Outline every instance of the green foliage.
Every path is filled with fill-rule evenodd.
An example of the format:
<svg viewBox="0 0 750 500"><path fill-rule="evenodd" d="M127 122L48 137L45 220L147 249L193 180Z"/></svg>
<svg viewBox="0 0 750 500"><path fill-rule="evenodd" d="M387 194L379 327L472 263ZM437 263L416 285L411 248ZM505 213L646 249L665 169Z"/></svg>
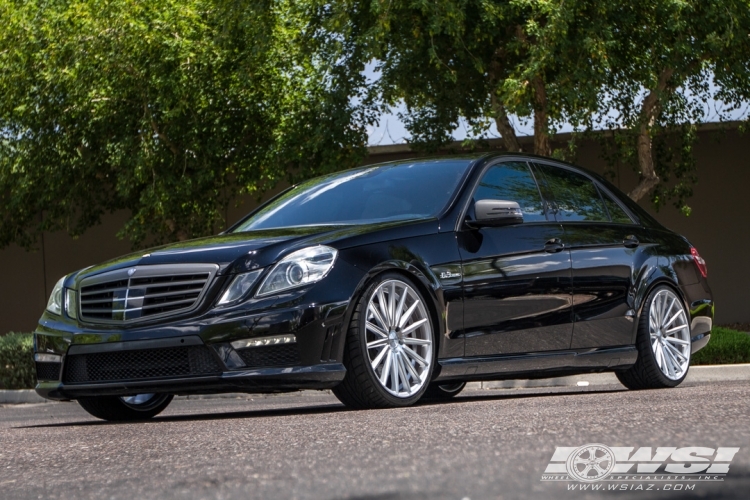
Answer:
<svg viewBox="0 0 750 500"><path fill-rule="evenodd" d="M566 122L580 131L610 129L604 147L610 163L632 165L648 183L630 195L637 199L650 192L656 205L671 201L685 213L696 177L693 149L697 123L718 117L704 105L712 97L726 103L718 118L744 108L750 98L750 0L629 0L621 2L586 0L452 0L385 2L378 0L179 0L152 2L121 0L0 0L0 227L0 248L13 242L31 247L42 230L65 230L77 237L111 211L127 209L132 215L119 234L138 246L211 234L224 227L227 204L241 194L260 195L281 180L295 181L357 165L366 153L366 127L376 121L375 111L403 101L407 110L403 117L416 148L433 151L447 143L460 120L465 118L475 139L485 140L493 120L510 150L520 149L511 117L534 122L536 153L568 159L574 157L576 133L568 146L553 150L547 138ZM363 68L375 61L381 76L376 82L364 81Z"/></svg>
<svg viewBox="0 0 750 500"><path fill-rule="evenodd" d="M509 1L455 0L384 2L377 0L342 0L318 3L321 18L327 19L331 32L360 46L361 65L375 60L382 75L370 91L386 107L403 101L407 110L402 117L417 148L433 151L448 143L461 118L467 120L474 138L485 139L493 119L508 150L519 149L510 115L534 123L535 153L569 159L575 154L576 133L568 146L554 151L544 137L568 122L580 133L609 129L604 145L609 163L630 165L641 175L641 185L630 194L636 201L649 193L656 206L670 200L685 213L696 177L693 147L697 138L696 125L709 120L726 120L734 110L744 109L750 98L750 2L746 0L711 1L697 0L631 0L616 2L585 0L513 0ZM706 108L713 98L723 103L720 109Z"/></svg>
<svg viewBox="0 0 750 500"><path fill-rule="evenodd" d="M32 246L40 231L64 229L75 236L99 222L103 213L126 208L133 215L119 234L138 245L148 238L155 242L208 235L223 227L227 203L242 193L258 195L284 178L304 177L357 164L365 152L365 125L349 98L351 91L331 47L325 61L302 43L308 22L293 1L164 0L159 2L79 0L63 1L0 0L0 173L0 248L12 242Z"/></svg>
<svg viewBox="0 0 750 500"><path fill-rule="evenodd" d="M35 367L33 359L33 338L31 334L27 333L14 333L12 332L0 337L0 389L26 389L33 388L36 383L36 378Z"/></svg>
<svg viewBox="0 0 750 500"><path fill-rule="evenodd" d="M600 2L588 1L563 2L520 0L508 2L489 2L477 0L454 0L390 2L344 0L324 3L320 10L329 16L331 30L355 40L363 49L359 54L363 63L376 60L381 77L371 89L386 106L403 101L408 111L402 116L416 146L431 151L447 143L460 118L465 118L477 137L485 137L491 121L497 119L499 107L524 119L531 117L535 110L545 113L548 119L540 131L547 133L559 124L595 108L598 88L595 73L605 52L588 33L591 28L591 21L600 17ZM539 84L546 97L539 96Z"/></svg>
<svg viewBox="0 0 750 500"><path fill-rule="evenodd" d="M613 133L603 136L608 160L612 166L618 163L631 166L644 177L655 174L659 181L649 195L657 209L669 200L686 215L691 212L685 201L691 196L697 175L693 148L697 140L696 125L708 121L726 121L731 113L745 107L750 97L750 38L746 35L750 29L750 3L746 0L713 1L693 0L630 0L626 2L609 2L600 23L611 28L597 34L608 49L599 111L590 117L589 128L607 128ZM652 168L639 157L639 142L643 138L651 142ZM719 106L708 107L713 100L720 102ZM655 98L650 107L649 96Z"/></svg>
<svg viewBox="0 0 750 500"><path fill-rule="evenodd" d="M716 327L712 329L710 340L706 347L699 351L692 357L691 364L696 365L731 364L750 363L750 334L733 330L726 328Z"/></svg>

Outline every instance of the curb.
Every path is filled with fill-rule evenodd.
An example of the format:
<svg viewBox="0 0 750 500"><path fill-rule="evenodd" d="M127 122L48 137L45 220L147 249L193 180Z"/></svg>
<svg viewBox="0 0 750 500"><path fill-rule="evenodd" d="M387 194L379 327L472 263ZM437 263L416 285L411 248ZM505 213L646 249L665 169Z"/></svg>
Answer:
<svg viewBox="0 0 750 500"><path fill-rule="evenodd" d="M466 389L472 390L516 389L523 388L592 386L611 385L620 385L614 373L593 373L543 379L519 379L468 383ZM691 366L684 384L698 383L744 380L750 381L750 363L748 364ZM0 405L12 404L55 403L40 396L33 390L0 390ZM275 394L226 393L226 394L180 396L176 399L259 399L274 398ZM332 391L299 391L280 394L288 396L295 395L302 397L307 396L317 396L323 393L330 394Z"/></svg>
<svg viewBox="0 0 750 500"><path fill-rule="evenodd" d="M0 390L0 404L21 404L44 403L51 403L55 402L43 398L36 393L34 389L27 389L23 390Z"/></svg>

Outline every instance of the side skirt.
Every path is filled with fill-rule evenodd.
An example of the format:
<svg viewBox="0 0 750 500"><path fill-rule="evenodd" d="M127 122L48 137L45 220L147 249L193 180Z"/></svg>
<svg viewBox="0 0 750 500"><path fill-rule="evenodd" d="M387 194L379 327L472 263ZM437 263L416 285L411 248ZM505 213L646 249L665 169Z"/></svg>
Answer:
<svg viewBox="0 0 750 500"><path fill-rule="evenodd" d="M544 378L581 373L604 371L611 371L628 368L634 364L637 358L636 346L617 347L505 355L489 357L454 358L439 360L440 371L435 381L454 380L474 381L483 380L496 380L522 378L527 379Z"/></svg>

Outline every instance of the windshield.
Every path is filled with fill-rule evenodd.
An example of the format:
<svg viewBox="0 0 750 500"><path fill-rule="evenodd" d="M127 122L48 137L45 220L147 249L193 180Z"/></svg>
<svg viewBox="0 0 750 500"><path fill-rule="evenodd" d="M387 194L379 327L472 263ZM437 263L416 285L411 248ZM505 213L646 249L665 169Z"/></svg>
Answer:
<svg viewBox="0 0 750 500"><path fill-rule="evenodd" d="M410 163L402 163L362 168L337 173L307 181L293 188L259 210L236 228L234 232L271 228L308 225L337 224L349 224L423 218L436 216L446 205L470 163L470 160L432 160Z"/></svg>

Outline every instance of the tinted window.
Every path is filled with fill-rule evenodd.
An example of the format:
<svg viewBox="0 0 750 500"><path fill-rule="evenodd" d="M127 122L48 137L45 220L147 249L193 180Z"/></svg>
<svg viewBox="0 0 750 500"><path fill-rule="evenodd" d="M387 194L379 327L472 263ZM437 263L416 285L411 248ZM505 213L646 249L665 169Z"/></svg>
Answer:
<svg viewBox="0 0 750 500"><path fill-rule="evenodd" d="M522 211L525 222L542 221L546 220L540 193L528 166L525 162L508 162L490 167L481 179L473 197L474 201L486 199L514 201L518 203Z"/></svg>
<svg viewBox="0 0 750 500"><path fill-rule="evenodd" d="M592 181L586 177L573 171L547 165L537 165L538 169L542 171L546 185L556 205L557 210L556 217L558 221L598 221L609 222L609 216L596 187Z"/></svg>
<svg viewBox="0 0 750 500"><path fill-rule="evenodd" d="M402 163L344 171L304 182L290 190L262 208L239 226L234 232L256 229L323 224L345 224L419 218L435 216L445 207L470 163L469 160L436 160L411 163Z"/></svg>
<svg viewBox="0 0 750 500"><path fill-rule="evenodd" d="M611 220L616 223L631 224L633 223L632 219L625 212L606 192L600 191L601 195L608 210Z"/></svg>

